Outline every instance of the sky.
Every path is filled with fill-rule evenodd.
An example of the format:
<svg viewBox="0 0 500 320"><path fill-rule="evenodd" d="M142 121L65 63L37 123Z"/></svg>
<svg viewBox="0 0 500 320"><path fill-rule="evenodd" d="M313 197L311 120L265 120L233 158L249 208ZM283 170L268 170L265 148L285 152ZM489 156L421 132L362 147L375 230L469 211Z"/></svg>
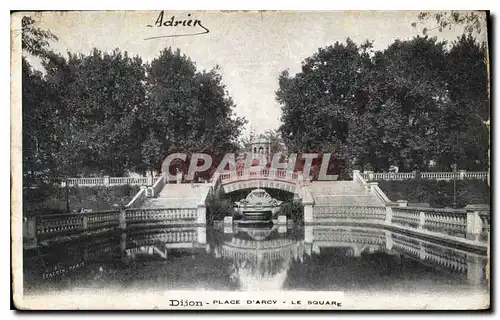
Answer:
<svg viewBox="0 0 500 320"><path fill-rule="evenodd" d="M258 134L270 129L277 129L280 124L281 107L275 99L275 92L278 88L278 75L287 68L291 74L299 72L303 60L316 52L319 47L325 47L338 41L343 42L349 37L358 44L368 40L373 41L375 50L384 49L396 39L407 40L417 35L425 25L414 28L411 23L417 21L418 11L329 11L289 12L266 11L262 12L178 11L164 11L162 22L192 19L191 26L156 26L161 10L155 11L78 11L31 13L39 27L53 32L60 40L51 43L52 50L63 53L67 52L88 54L95 47L103 51L111 51L116 48L141 57L145 61L152 61L164 47L178 48L195 62L199 70L208 70L219 64L225 87L236 104L235 113L249 120L243 134L248 134L252 130ZM444 40L455 40L463 31L462 26L441 32L436 31L430 34ZM168 35L202 33L207 29L209 33L176 37L163 37ZM482 29L481 39L486 37L486 28ZM193 27L195 19L201 21Z"/></svg>

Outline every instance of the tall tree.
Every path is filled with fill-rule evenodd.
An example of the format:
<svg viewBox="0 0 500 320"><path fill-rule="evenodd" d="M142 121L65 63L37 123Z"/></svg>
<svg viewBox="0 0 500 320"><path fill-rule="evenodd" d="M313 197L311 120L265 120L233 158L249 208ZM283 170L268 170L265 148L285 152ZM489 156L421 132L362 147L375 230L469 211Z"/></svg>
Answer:
<svg viewBox="0 0 500 320"><path fill-rule="evenodd" d="M145 98L144 79L145 81L145 71L140 57L129 57L127 52L122 53L118 49L108 54L95 49L90 55L75 55L70 53L67 59L54 54L44 65L47 72L46 76L49 94L54 104L54 136L61 145L57 153L58 167L62 175L86 174L91 173L119 175L126 169L131 167L134 161L134 154L140 154L140 141L147 133L140 135L138 115L142 110ZM135 162L141 161L140 156Z"/></svg>
<svg viewBox="0 0 500 320"><path fill-rule="evenodd" d="M285 71L279 77L279 90L275 93L282 107L282 125L280 129L285 144L292 151L320 151L333 152L343 168L354 162L364 168L367 164L376 170L387 170L390 165L398 165L402 171L425 170L432 161L437 161L442 170L449 171L451 163L458 163L459 167L471 170L484 170L487 162L487 130L482 121L489 119L489 103L487 93L487 76L483 45L476 44L470 35L461 38L449 48L446 42L440 42L433 38L419 36L407 41L397 40L384 50L373 52L370 42L359 46L348 39L345 44L338 44L321 49L303 62L302 71L292 77Z"/></svg>
<svg viewBox="0 0 500 320"><path fill-rule="evenodd" d="M53 53L50 50L50 41L56 41L57 37L48 30L44 30L36 26L36 22L30 16L24 16L21 21L21 30L22 64L22 139L23 143L22 147L23 161L24 185L39 185L47 181L47 179L51 174L51 170L54 166L54 151L55 145L52 134L53 130L53 124L52 119L49 115L53 114L48 93L46 89L47 85L42 72L33 68L25 57L30 56L45 59Z"/></svg>
<svg viewBox="0 0 500 320"><path fill-rule="evenodd" d="M154 135L162 143L157 156L159 166L161 160L170 152L183 152L190 153L194 152L209 153L220 156L229 151L235 151L237 147L237 139L246 120L235 116L234 111L235 104L228 94L222 82L222 78L218 72L218 67L210 71L198 72L193 62L178 50L174 52L170 47L161 51L160 56L152 61L148 67L147 90L148 100L143 119L143 125L152 129Z"/></svg>

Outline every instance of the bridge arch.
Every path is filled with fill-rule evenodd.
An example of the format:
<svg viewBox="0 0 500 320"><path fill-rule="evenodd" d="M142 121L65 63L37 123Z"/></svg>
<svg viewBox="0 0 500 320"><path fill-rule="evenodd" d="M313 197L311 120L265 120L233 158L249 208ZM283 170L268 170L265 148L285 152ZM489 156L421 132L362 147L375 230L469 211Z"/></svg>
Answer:
<svg viewBox="0 0 500 320"><path fill-rule="evenodd" d="M257 168L259 169L237 171L220 174L217 178L216 184L223 188L225 193L229 193L246 189L262 188L275 189L292 193L299 193L301 186L301 178L299 174L289 171L264 168Z"/></svg>

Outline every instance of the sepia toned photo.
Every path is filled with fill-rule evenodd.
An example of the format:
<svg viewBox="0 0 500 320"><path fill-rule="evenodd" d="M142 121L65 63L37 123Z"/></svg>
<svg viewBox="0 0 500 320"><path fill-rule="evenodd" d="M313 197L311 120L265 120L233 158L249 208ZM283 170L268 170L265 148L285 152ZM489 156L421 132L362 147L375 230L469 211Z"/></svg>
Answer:
<svg viewBox="0 0 500 320"><path fill-rule="evenodd" d="M485 11L155 11L20 11L11 13L11 189L12 289L14 305L19 310L484 310L490 309L490 92L489 13Z"/></svg>

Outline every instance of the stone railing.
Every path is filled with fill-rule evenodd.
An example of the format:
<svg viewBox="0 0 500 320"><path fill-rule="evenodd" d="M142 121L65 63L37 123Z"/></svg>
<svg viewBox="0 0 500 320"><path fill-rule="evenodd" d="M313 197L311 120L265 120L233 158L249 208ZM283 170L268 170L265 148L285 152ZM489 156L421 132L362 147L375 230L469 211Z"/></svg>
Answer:
<svg viewBox="0 0 500 320"><path fill-rule="evenodd" d="M124 230L130 227L157 225L167 225L206 226L205 207L196 207L198 208L174 209L126 209L106 211L100 211L80 213L45 215L35 216L25 218L23 222L23 241L27 247L36 247L40 241L49 240L59 240L65 238L71 239L83 235L111 231L120 229ZM197 235L201 239L205 236Z"/></svg>
<svg viewBox="0 0 500 320"><path fill-rule="evenodd" d="M145 245L151 245L159 243L170 243L193 242L198 242L198 233L196 228L185 230L172 228L172 230L168 230L168 232L158 232L150 233L146 231L144 232L127 235L127 248L135 247Z"/></svg>
<svg viewBox="0 0 500 320"><path fill-rule="evenodd" d="M347 206L343 207L327 206L314 206L313 210L314 214L313 223L335 223L339 222L360 223L370 223L393 228L439 237L443 237L472 240L477 244L484 245L488 239L490 228L490 209L488 205L477 205L459 209L418 207L406 207L406 202L402 201L401 202L379 207L359 206Z"/></svg>
<svg viewBox="0 0 500 320"><path fill-rule="evenodd" d="M26 218L24 222L24 230L23 238L28 239L40 239L40 240L62 236L69 236L75 234L115 228L119 226L119 211L97 211L95 212L63 214L43 215Z"/></svg>
<svg viewBox="0 0 500 320"><path fill-rule="evenodd" d="M384 230L370 229L363 229L359 230L348 228L350 229L341 229L319 228L314 228L313 233L314 241L346 242L352 243L375 244L385 244L386 234Z"/></svg>
<svg viewBox="0 0 500 320"><path fill-rule="evenodd" d="M156 181L152 187L153 191L153 192L152 196L157 197L160 192L162 191L166 184L164 176L160 176Z"/></svg>
<svg viewBox="0 0 500 320"><path fill-rule="evenodd" d="M103 186L109 186L130 185L151 186L158 177L149 176L141 177L114 177L105 176L101 177L94 177L72 178L68 178L67 181L69 187L78 186L82 187ZM64 179L60 186L65 188L65 181Z"/></svg>
<svg viewBox="0 0 500 320"><path fill-rule="evenodd" d="M141 188L138 192L133 198L125 207L128 208L136 208L140 207L147 198L147 188L145 187L141 187Z"/></svg>
<svg viewBox="0 0 500 320"><path fill-rule="evenodd" d="M367 182L365 177L363 176L366 175L359 172L361 171L357 170L353 170L353 180L360 184L364 187L366 191L374 194L384 203L388 205L392 203L392 202L380 188L377 182Z"/></svg>
<svg viewBox="0 0 500 320"><path fill-rule="evenodd" d="M245 180L258 179L278 180L296 182L299 180L303 180L301 174L295 172L283 170L275 169L261 168L253 169L247 169L239 171L235 171L226 173L221 173L218 177L223 184L228 182Z"/></svg>
<svg viewBox="0 0 500 320"><path fill-rule="evenodd" d="M162 223L171 224L196 224L198 217L198 209L196 208L175 209L149 208L145 208L143 209L129 209L125 210L125 219L128 226L132 224L136 225L139 224L164 224Z"/></svg>
<svg viewBox="0 0 500 320"><path fill-rule="evenodd" d="M314 206L313 210L315 219L327 219L332 218L336 220L369 220L380 221L382 222L386 220L386 208L382 206L343 206L339 207L327 206Z"/></svg>
<svg viewBox="0 0 500 320"><path fill-rule="evenodd" d="M456 172L422 172L418 174L415 172L408 172L392 173L388 172L380 173L376 173L368 171L360 174L361 177L369 181L384 180L401 180L414 179L418 177L422 179L437 180L449 181L454 179L459 180L471 179L488 180L488 172L468 172L464 170L461 170Z"/></svg>

